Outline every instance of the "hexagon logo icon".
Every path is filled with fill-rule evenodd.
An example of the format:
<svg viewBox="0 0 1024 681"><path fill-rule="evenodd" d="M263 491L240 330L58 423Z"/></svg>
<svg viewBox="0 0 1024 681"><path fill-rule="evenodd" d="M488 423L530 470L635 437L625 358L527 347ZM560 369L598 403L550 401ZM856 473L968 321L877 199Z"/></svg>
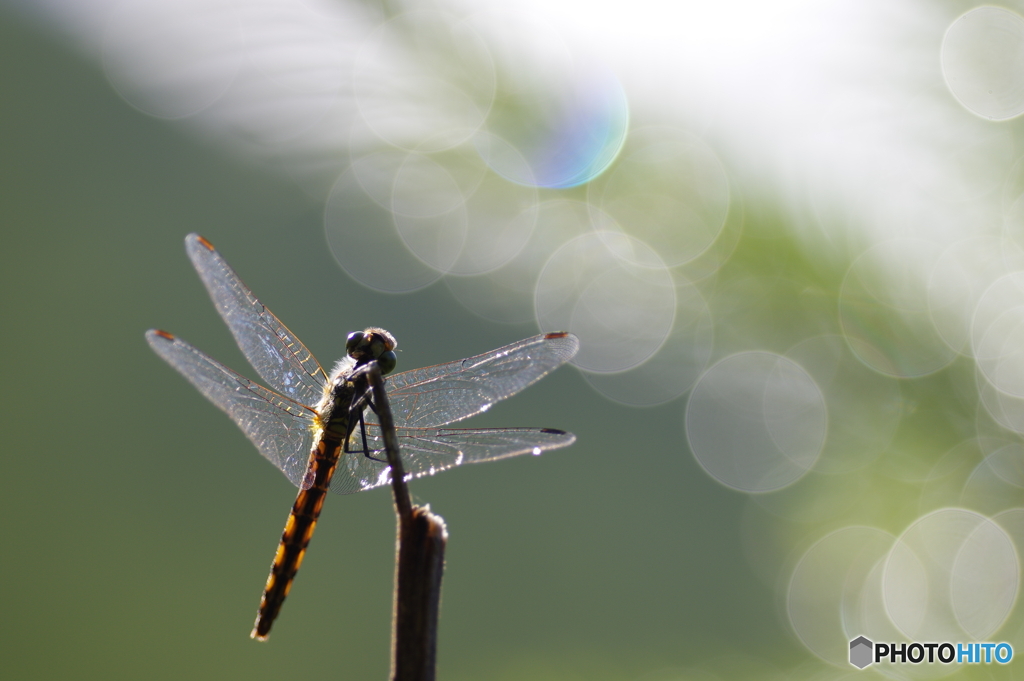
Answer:
<svg viewBox="0 0 1024 681"><path fill-rule="evenodd" d="M863 636L859 636L850 642L850 649L849 660L851 664L859 669L862 669L871 664L873 655L873 642Z"/></svg>

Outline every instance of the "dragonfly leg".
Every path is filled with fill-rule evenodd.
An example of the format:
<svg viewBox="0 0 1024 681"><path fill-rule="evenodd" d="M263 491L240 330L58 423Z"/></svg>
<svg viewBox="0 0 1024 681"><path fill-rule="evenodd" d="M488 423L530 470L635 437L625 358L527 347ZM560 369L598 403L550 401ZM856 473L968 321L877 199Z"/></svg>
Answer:
<svg viewBox="0 0 1024 681"><path fill-rule="evenodd" d="M352 401L349 416L349 422L351 426L349 437L346 438L343 449L345 453L352 453L348 448L351 435L354 431L357 423L359 428L362 442L362 450L355 453L361 453L368 459L382 463L387 463L387 459L377 458L374 454L378 453L378 450L370 450L368 443L364 415L365 408L369 407L372 412L376 414L376 410L374 406L369 392L365 392L357 399Z"/></svg>

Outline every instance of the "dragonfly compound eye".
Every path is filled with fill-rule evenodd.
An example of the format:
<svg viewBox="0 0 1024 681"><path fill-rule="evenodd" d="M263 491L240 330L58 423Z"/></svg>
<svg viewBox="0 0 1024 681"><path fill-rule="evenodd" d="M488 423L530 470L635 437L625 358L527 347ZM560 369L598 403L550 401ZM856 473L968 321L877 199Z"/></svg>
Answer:
<svg viewBox="0 0 1024 681"><path fill-rule="evenodd" d="M351 355L363 340L364 336L364 333L360 331L349 333L346 343L346 350L347 354Z"/></svg>
<svg viewBox="0 0 1024 681"><path fill-rule="evenodd" d="M397 354L393 351L387 351L380 355L377 361L382 374L385 375L394 370L397 364Z"/></svg>

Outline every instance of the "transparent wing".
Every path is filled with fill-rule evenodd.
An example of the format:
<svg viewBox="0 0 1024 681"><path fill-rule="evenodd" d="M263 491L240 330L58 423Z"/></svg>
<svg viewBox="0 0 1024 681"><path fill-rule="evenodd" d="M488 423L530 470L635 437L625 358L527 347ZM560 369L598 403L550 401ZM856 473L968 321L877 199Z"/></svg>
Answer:
<svg viewBox="0 0 1024 681"><path fill-rule="evenodd" d="M408 479L430 475L462 464L496 460L528 453L539 454L543 451L564 447L574 443L574 434L552 429L523 428L461 429L431 428L396 428L401 455ZM368 425L367 433L372 459L361 452L344 454L332 479L330 491L342 494L357 492L388 484L390 467L384 461L383 443L378 426Z"/></svg>
<svg viewBox="0 0 1024 681"><path fill-rule="evenodd" d="M328 378L315 358L296 336L267 308L255 297L209 242L194 232L185 239L187 253L208 291L219 313L225 321L250 364L271 387L292 400L311 407L319 402Z"/></svg>
<svg viewBox="0 0 1024 681"><path fill-rule="evenodd" d="M580 347L576 336L563 332L535 336L474 357L404 372L388 378L386 384L396 426L423 428L446 425L484 411L497 402L518 393L573 357Z"/></svg>
<svg viewBox="0 0 1024 681"><path fill-rule="evenodd" d="M291 399L267 389L232 371L186 342L164 331L151 330L146 333L147 341L156 353L185 377L208 399L231 418L266 459L280 469L293 484L301 488L309 456L318 426L318 417L313 410Z"/></svg>

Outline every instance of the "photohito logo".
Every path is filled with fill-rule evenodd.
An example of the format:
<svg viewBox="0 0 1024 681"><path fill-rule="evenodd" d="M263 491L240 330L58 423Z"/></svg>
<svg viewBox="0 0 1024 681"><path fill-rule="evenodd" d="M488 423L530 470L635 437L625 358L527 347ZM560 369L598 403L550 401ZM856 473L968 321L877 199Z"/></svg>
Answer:
<svg viewBox="0 0 1024 681"><path fill-rule="evenodd" d="M983 664L994 663L1005 664L1011 662L1013 655L1012 645L1004 642L996 643L918 643L874 643L862 635L850 641L850 663L859 669L863 669L871 664L886 661L893 664L900 663L918 664L923 662L949 664Z"/></svg>

